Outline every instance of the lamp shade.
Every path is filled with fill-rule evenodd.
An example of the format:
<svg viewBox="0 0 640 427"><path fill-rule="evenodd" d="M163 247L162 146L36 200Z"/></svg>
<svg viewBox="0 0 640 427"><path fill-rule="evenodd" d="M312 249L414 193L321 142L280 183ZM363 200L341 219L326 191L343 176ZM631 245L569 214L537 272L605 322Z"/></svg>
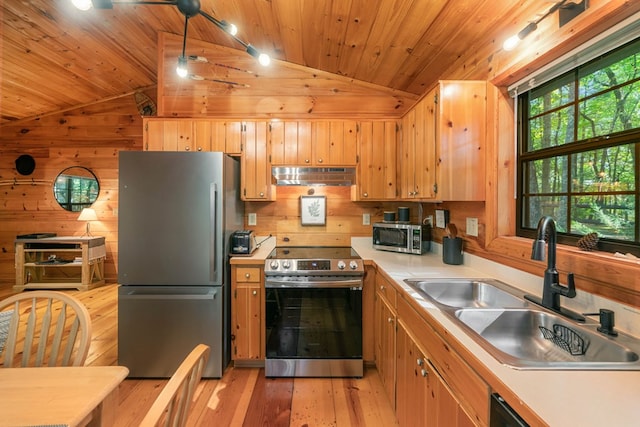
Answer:
<svg viewBox="0 0 640 427"><path fill-rule="evenodd" d="M97 215L94 209L90 208L84 208L78 218L78 221L97 221L98 219Z"/></svg>

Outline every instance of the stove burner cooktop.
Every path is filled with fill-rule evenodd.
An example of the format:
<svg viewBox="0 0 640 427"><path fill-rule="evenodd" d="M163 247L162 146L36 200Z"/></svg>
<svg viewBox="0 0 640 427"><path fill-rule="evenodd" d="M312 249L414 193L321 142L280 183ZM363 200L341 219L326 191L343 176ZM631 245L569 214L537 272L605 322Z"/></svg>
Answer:
<svg viewBox="0 0 640 427"><path fill-rule="evenodd" d="M351 247L276 247L267 257L265 263L265 273L268 275L288 275L305 273L312 274L363 274L364 270L361 258Z"/></svg>

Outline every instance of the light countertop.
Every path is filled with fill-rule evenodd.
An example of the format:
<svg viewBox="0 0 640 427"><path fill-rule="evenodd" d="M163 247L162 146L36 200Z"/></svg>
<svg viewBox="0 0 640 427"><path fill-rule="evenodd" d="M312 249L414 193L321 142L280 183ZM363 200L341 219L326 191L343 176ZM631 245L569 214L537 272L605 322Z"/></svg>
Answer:
<svg viewBox="0 0 640 427"><path fill-rule="evenodd" d="M392 278L459 341L464 345L490 370L534 411L551 426L634 426L640 424L640 371L621 371L517 370L501 364L488 353L442 312L414 291L402 281L407 278L455 277L495 278L525 291L540 295L542 290L542 278L500 265L465 253L463 265L447 265L443 263L439 244L432 244L432 252L420 256L378 251L372 248L370 238L352 238L352 246L363 259L373 261ZM580 311L589 303L602 306L603 301L588 295L575 303ZM630 309L624 323L638 327L637 310ZM621 307L615 307L617 316L622 313ZM610 307L616 304L609 302ZM618 316L615 323L618 327Z"/></svg>

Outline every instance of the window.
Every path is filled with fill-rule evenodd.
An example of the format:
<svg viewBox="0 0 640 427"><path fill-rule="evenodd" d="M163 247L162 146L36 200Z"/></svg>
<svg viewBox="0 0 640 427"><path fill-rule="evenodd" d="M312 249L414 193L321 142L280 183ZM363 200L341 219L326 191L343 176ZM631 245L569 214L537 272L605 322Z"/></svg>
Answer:
<svg viewBox="0 0 640 427"><path fill-rule="evenodd" d="M637 221L640 191L638 156L640 148L640 40L636 40L599 57L518 96L518 138L519 144L518 167L518 236L533 237L540 216L549 215L556 219L559 242L573 244L584 235L593 232L599 234L601 250L640 253L640 229Z"/></svg>

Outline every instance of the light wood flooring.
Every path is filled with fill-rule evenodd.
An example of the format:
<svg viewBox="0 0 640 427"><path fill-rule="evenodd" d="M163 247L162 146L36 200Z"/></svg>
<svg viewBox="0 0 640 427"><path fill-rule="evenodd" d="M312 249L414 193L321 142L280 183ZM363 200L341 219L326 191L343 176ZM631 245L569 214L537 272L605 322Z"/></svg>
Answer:
<svg viewBox="0 0 640 427"><path fill-rule="evenodd" d="M396 426L395 416L375 368L366 368L363 379L323 378L265 379L263 369L229 367L221 379L204 379L196 392L196 400L188 421L188 426L294 426L298 427L333 426ZM107 285L84 292L69 290L65 291L78 297L88 308L92 316L93 328L93 338L86 365L117 365L117 285ZM120 385L117 427L137 426L167 380L157 379L127 379ZM0 290L0 299L14 293L9 289Z"/></svg>

